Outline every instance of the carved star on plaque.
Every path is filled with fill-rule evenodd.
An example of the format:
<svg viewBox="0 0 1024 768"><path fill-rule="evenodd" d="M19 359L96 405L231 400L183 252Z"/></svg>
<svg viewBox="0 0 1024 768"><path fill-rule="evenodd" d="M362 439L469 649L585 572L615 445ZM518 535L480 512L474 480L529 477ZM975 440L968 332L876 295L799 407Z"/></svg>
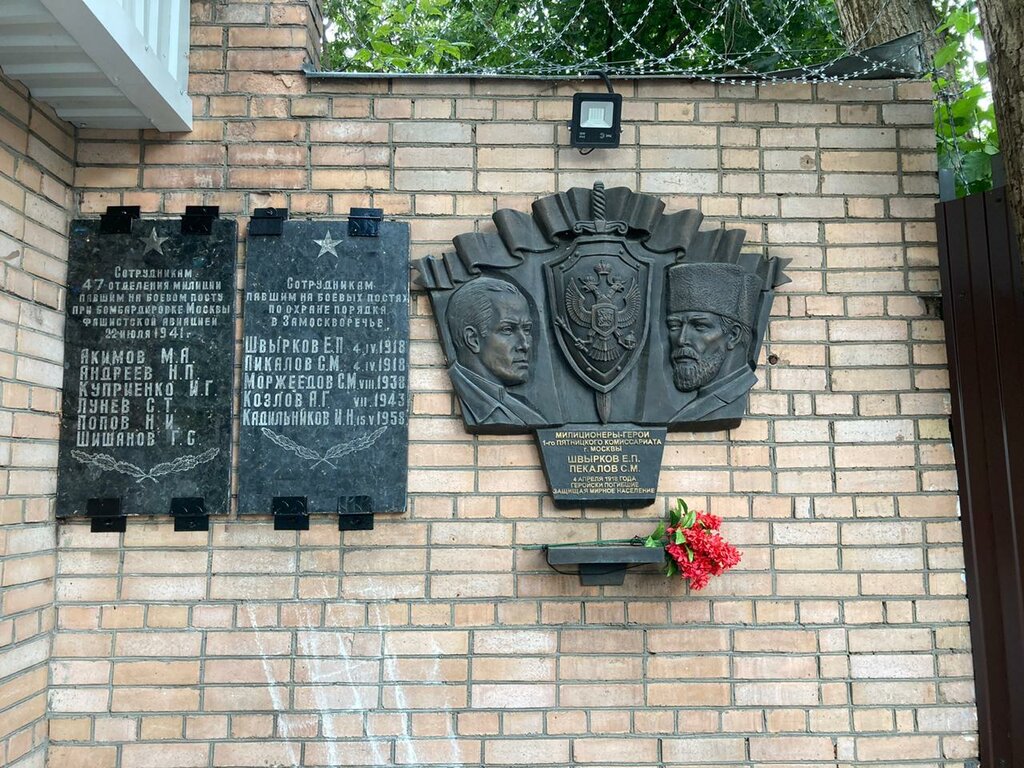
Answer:
<svg viewBox="0 0 1024 768"><path fill-rule="evenodd" d="M142 255L146 254L151 250L163 256L162 244L170 237L158 237L156 228L154 226L148 238L140 238L140 243L141 241L145 247Z"/></svg>
<svg viewBox="0 0 1024 768"><path fill-rule="evenodd" d="M338 259L338 254L336 250L337 245L341 244L344 241L338 240L334 240L329 230L328 230L324 239L317 240L314 237L313 242L320 246L320 250L316 257L318 258L326 254L329 254Z"/></svg>

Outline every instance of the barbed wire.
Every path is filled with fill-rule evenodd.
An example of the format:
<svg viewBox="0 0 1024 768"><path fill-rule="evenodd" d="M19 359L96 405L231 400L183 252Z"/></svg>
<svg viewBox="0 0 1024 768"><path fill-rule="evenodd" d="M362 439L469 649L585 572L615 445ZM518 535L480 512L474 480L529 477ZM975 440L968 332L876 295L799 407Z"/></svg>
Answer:
<svg viewBox="0 0 1024 768"><path fill-rule="evenodd" d="M865 56L863 43L894 0L882 0L875 17L856 41L844 41L834 5L822 0L760 0L717 0L705 6L696 0L528 0L376 0L371 4L377 20L388 25L382 44L372 13L358 18L351 3L333 3L333 62L337 69L395 74L423 73L570 77L600 69L612 76L670 75L724 82L845 82L905 68L906 49L893 48L891 59L874 52ZM438 43L455 43L457 48L438 56ZM593 46L596 34L604 32L605 39Z"/></svg>

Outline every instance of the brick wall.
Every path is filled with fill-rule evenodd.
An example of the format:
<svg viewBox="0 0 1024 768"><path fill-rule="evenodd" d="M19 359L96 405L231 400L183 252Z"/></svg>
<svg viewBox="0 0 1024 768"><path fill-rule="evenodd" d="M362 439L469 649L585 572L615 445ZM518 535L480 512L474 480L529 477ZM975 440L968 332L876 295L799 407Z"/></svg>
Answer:
<svg viewBox="0 0 1024 768"><path fill-rule="evenodd" d="M193 2L192 84L197 118L192 134L79 130L75 174L81 215L95 215L111 204L137 204L150 216L180 214L186 204L209 203L242 220L256 207L285 204L295 216L345 216L351 206L372 204L411 224L415 254L437 253L458 233L487 226L496 207L526 208L537 196L599 180L665 196L671 210L696 206L711 226L745 227L749 246L792 259L790 283L778 294L749 418L733 433L674 434L666 450L658 506L630 512L554 510L548 498L536 450L527 437L471 437L461 428L424 295L414 298L410 512L402 518L378 518L375 531L341 533L326 519L302 533L275 532L267 518L214 521L210 533L175 533L167 520L131 520L125 534L91 534L82 523L61 526L50 700L50 766L93 768L386 765L765 765L962 767L977 752L962 557L947 421L948 397L941 323L929 298L938 290L932 208L936 189L929 86L920 84L734 86L676 81L624 81L624 146L584 157L565 145L572 86L545 82L477 80L309 80L296 69L315 54L316 13L305 0L242 2ZM723 531L745 551L743 565L694 595L652 573L630 573L623 587L587 588L548 569L532 544L645 534L676 494L727 518ZM49 502L27 501L17 514L48 520Z"/></svg>
<svg viewBox="0 0 1024 768"><path fill-rule="evenodd" d="M54 618L55 530L52 499L55 489L59 395L62 374L63 288L65 276L74 146L71 128L29 97L24 88L0 75L0 493L0 764L14 768L42 767L44 758L47 667Z"/></svg>

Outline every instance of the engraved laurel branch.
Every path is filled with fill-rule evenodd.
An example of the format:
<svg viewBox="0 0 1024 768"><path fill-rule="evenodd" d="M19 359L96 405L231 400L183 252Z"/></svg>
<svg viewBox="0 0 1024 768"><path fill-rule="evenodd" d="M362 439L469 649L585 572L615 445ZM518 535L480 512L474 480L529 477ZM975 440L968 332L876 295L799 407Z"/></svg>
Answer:
<svg viewBox="0 0 1024 768"><path fill-rule="evenodd" d="M300 458L314 462L310 468L314 468L324 462L333 469L338 469L330 460L340 458L351 453L365 449L375 443L388 427L381 427L368 435L361 436L345 443L340 443L330 448L322 455L316 451L301 445L286 436L278 434L265 427L260 430L267 438L284 450L294 453Z"/></svg>
<svg viewBox="0 0 1024 768"><path fill-rule="evenodd" d="M91 454L77 450L72 450L71 455L80 462L97 468L103 471L111 471L135 477L138 484L147 479L157 483L157 477L173 473L181 473L190 471L199 465L213 460L220 453L220 448L214 447L196 456L187 455L176 458L172 461L159 463L147 471L136 465L128 462L118 460L107 454Z"/></svg>

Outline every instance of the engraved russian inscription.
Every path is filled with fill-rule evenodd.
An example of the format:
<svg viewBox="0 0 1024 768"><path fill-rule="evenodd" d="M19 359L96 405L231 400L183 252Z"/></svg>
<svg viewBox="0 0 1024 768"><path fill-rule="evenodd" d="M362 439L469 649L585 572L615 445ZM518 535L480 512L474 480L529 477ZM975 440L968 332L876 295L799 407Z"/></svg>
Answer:
<svg viewBox="0 0 1024 768"><path fill-rule="evenodd" d="M231 364L233 317L235 222L215 220L210 235L182 235L178 221L134 221L131 234L100 234L98 221L74 221L71 232L64 385L58 489L58 516L83 515L89 498L119 498L126 514L166 514L173 497L203 497L209 514L225 513L228 509Z"/></svg>
<svg viewBox="0 0 1024 768"><path fill-rule="evenodd" d="M381 239L347 238L343 222L288 222L281 237L251 236L248 241L242 376L240 490L240 512L267 514L273 496L306 496L312 512L336 512L348 497L370 497L373 512L404 511L407 467L408 375L408 235L404 225L384 224Z"/></svg>
<svg viewBox="0 0 1024 768"><path fill-rule="evenodd" d="M483 433L535 432L557 504L636 505L653 501L665 429L722 430L737 427L743 417L776 287L788 281L783 271L786 261L758 252L741 253L743 230L700 229L702 216L696 209L667 213L661 199L598 183L591 189L576 188L535 201L530 214L504 208L493 215L495 232L461 234L454 238L454 251L416 261L418 282L428 291L452 382L468 430ZM528 326L529 334L520 334L516 376L502 375L498 368L476 365L502 326L489 322L506 315L519 317L504 332ZM626 443L592 451L589 446L601 432L650 433L658 450L628 450ZM462 297L492 295L495 285L515 292L515 312L492 299L470 302L484 320L465 323ZM566 454L567 434L579 435L578 454Z"/></svg>
<svg viewBox="0 0 1024 768"><path fill-rule="evenodd" d="M666 433L664 426L648 428L618 425L602 425L570 424L563 427L537 430L537 439L545 459L544 465L554 501L560 505L575 505L604 502L610 495L624 506L637 506L653 502L656 492Z"/></svg>

